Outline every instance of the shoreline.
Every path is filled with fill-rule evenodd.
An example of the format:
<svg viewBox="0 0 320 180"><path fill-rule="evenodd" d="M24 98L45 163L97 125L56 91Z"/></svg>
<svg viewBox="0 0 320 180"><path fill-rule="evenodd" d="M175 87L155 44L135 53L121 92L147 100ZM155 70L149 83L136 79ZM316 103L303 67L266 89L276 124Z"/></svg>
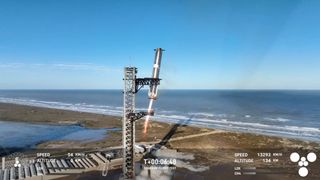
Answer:
<svg viewBox="0 0 320 180"><path fill-rule="evenodd" d="M94 128L92 129L101 128L122 128L122 124L121 117L99 114L84 112L57 109L40 107L16 104L6 103L0 103L0 121L7 122L28 123L32 124L55 125L77 125L86 128ZM162 137L169 131L172 124L162 122L152 121L150 124L148 135L143 134L143 121L136 121L136 135L137 141L152 141L156 139L161 140L158 138ZM102 144L110 146L119 145L122 137L122 132L110 132L105 139L111 139L111 141L105 142ZM210 129L204 128L185 126L186 130L180 135L187 135L189 131L195 132L210 131ZM45 147L49 144L52 144L52 141L48 142L42 143L37 147ZM85 143L81 147L93 146L91 142ZM76 141L72 141L76 147L81 146ZM55 143L59 144L63 141L57 141ZM100 144L102 142L92 142Z"/></svg>
<svg viewBox="0 0 320 180"><path fill-rule="evenodd" d="M7 103L0 103L0 121L23 123L63 126L77 126L94 129L99 128L120 128L121 130L122 124L121 117L100 114L67 110L33 106ZM281 139L297 143L306 143L320 146L320 142L283 137L268 135L264 135L252 132L239 132L194 126L186 125L179 125L179 129L183 131L175 133L172 137L173 138L181 137L195 133L211 132L219 132L228 134L231 136L237 136L239 135L251 137L256 137L259 139L267 138L272 139ZM157 121L150 121L149 127L149 131L147 135L142 133L143 129L143 121L136 121L136 142L149 142L159 140L170 132L170 127L177 124ZM94 143L96 145L106 147L122 145L119 142L121 141L122 135L121 131L112 131L105 135L104 141L95 141L84 143L80 143L76 140L70 141L76 148L85 148L92 147ZM38 144L36 148L48 148L65 147L61 145L67 140L60 140L56 141L48 141Z"/></svg>
<svg viewBox="0 0 320 180"><path fill-rule="evenodd" d="M92 128L109 128L120 127L121 123L122 122L118 121L122 119L119 117L85 112L66 110L50 108L41 107L25 105L6 103L0 103L0 120L3 121L24 122L31 123L61 125L79 125L83 127ZM103 123L104 121L108 121L108 123Z"/></svg>
<svg viewBox="0 0 320 180"><path fill-rule="evenodd" d="M176 177L187 175L201 177L213 177L219 175L231 179L238 179L233 174L233 167L242 165L235 162L235 153L248 153L252 156L256 156L257 153L268 152L282 153L284 155L278 159L283 163L271 164L275 168L284 168L291 173L281 174L281 179L288 180L294 179L297 175L295 164L290 162L289 157L292 152L306 153L311 151L316 152L320 152L320 143L270 136L248 133L236 132L196 127L192 127L187 125L163 123L163 122L150 121L148 134L143 134L143 121L136 121L136 143L148 145L153 144L160 144L166 148L176 150L180 153L184 153L192 155L195 159L188 161L188 166L195 167L199 165L210 168L202 172L195 172L189 169L183 168L177 168L176 173ZM121 118L117 117L90 113L86 113L62 110L20 105L0 103L0 120L16 122L69 125L79 124L87 128L121 128ZM28 151L22 153L32 156L35 152L42 151L49 152L58 156L74 150L77 151L97 151L117 147L121 148L122 135L122 131L112 131L106 135L103 140L91 142L65 141L49 141L41 143L35 149ZM263 162L258 157L254 157L259 159L250 165L263 168L270 165ZM320 178L320 169L313 169L313 178ZM279 179L279 176L272 175L268 175L268 179ZM317 161L313 166L320 166L320 161ZM91 172L83 176L90 176ZM95 177L101 176L99 172Z"/></svg>
<svg viewBox="0 0 320 180"><path fill-rule="evenodd" d="M67 109L63 109L51 107L44 107L12 103L6 103L0 102L0 121L7 121L32 123L38 124L61 125L76 125L87 128L121 128L121 122L122 117L114 115L110 115L91 112L86 112L74 110ZM285 138L293 140L320 143L320 140L304 138L298 138L293 135L292 136L283 134L262 133L242 130L238 130L220 129L218 128L201 126L201 125L192 124L187 127L201 128L215 130L221 130L233 133L246 133L256 135L268 136L278 138ZM171 125L176 123L153 119L152 122L162 124L166 124ZM109 121L106 123L104 122ZM14 110L14 112L11 111Z"/></svg>

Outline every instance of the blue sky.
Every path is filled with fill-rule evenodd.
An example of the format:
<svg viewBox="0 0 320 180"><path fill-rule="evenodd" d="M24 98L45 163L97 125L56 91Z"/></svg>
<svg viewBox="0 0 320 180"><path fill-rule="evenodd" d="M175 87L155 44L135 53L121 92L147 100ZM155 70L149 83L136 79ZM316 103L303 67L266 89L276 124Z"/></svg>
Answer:
<svg viewBox="0 0 320 180"><path fill-rule="evenodd" d="M26 1L9 0L0 2L0 89L107 89L122 88L123 66L133 65L139 68L139 76L143 77L151 75L154 53L153 49L159 47L166 49L164 53L161 74L163 81L161 85L163 89L306 89L320 89L320 1L304 0L236 0L149 1L59 0L30 0Z"/></svg>

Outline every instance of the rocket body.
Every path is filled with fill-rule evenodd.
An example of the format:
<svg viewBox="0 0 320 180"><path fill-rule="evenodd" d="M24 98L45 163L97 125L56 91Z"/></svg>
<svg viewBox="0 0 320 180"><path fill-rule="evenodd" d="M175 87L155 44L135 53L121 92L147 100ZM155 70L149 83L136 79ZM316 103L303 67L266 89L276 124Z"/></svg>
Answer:
<svg viewBox="0 0 320 180"><path fill-rule="evenodd" d="M163 49L161 48L157 48L156 51L154 63L153 67L152 78L154 78L158 79L159 77L161 61L162 57L162 53ZM158 85L156 84L154 84L150 86L149 94L149 98L155 100L157 99L158 87Z"/></svg>
<svg viewBox="0 0 320 180"><path fill-rule="evenodd" d="M165 51L161 48L157 48L156 51L154 63L153 67L152 78L157 79L159 79L160 68L162 56L162 51ZM154 102L157 98L158 94L158 84L156 83L150 85L149 94L148 92L150 100L148 110L148 114L150 114L151 114L152 110L153 100ZM149 115L145 117L147 118L146 119L144 125L144 133L147 133L148 122L150 118L150 115Z"/></svg>

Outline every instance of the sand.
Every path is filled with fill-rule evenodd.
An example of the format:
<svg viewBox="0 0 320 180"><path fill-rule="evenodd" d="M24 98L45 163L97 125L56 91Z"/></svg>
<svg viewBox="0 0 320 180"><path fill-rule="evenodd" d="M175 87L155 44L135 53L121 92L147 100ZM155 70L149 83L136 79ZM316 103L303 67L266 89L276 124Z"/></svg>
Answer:
<svg viewBox="0 0 320 180"><path fill-rule="evenodd" d="M136 122L136 142L144 144L158 143L163 146L181 153L193 154L194 159L187 162L191 166L197 166L199 165L210 168L202 172L194 172L185 167L178 168L173 175L174 179L274 179L299 179L297 164L289 161L290 153L296 151L302 154L306 154L311 151L318 153L320 158L320 143L283 138L246 133L230 132L219 130L186 126L157 122L151 120L148 135L143 134L143 121ZM0 103L0 121L12 121L47 124L76 124L90 128L121 128L121 117L110 116L90 113L52 109L19 105ZM39 144L37 148L46 149L51 149L50 151L54 152L55 148L64 149L72 148L89 149L98 149L121 145L122 132L112 132L103 141L82 143L75 141L52 141ZM282 156L278 158L279 162L268 163L263 161L264 158L260 158L251 164L243 164L235 163L235 153L247 153L251 156L257 158L257 153L262 153L264 152L277 153L281 152ZM257 167L258 175L234 176L234 167L252 166ZM320 179L320 160L309 165L310 173L306 179ZM99 172L92 172L87 174L89 177L97 175L98 177ZM77 178L69 177L69 179L76 179L80 178L78 175ZM85 180L86 175L80 177ZM280 173L275 176L275 172Z"/></svg>

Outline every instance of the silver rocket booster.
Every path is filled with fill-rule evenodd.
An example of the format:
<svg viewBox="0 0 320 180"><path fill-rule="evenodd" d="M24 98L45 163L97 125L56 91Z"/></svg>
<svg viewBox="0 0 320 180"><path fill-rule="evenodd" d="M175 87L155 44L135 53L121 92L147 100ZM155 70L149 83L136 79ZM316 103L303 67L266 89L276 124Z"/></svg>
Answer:
<svg viewBox="0 0 320 180"><path fill-rule="evenodd" d="M157 79L159 78L160 68L162 56L162 51L165 51L161 48L158 48L154 50L156 51L154 63L153 67L152 78L156 78ZM157 99L158 87L158 85L156 84L150 86L149 94L149 98L155 100Z"/></svg>

